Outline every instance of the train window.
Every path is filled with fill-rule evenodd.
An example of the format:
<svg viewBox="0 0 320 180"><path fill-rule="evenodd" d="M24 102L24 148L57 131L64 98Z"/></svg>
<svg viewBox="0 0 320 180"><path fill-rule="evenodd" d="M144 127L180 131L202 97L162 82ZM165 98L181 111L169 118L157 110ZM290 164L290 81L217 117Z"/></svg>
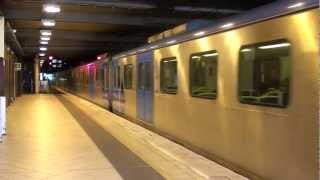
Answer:
<svg viewBox="0 0 320 180"><path fill-rule="evenodd" d="M212 99L216 99L217 95L217 80L218 58L218 52L216 51L210 51L206 52L198 53L191 55L190 64L190 88L191 96L201 98Z"/></svg>
<svg viewBox="0 0 320 180"><path fill-rule="evenodd" d="M109 89L109 82L110 84L109 77L109 64L105 64L104 67L104 82L105 84L104 85L105 89Z"/></svg>
<svg viewBox="0 0 320 180"><path fill-rule="evenodd" d="M282 40L280 41L275 41L267 43L256 44L256 45L243 46L240 51L239 78L239 94L240 102L246 104L250 104L270 106L279 107L285 107L288 105L289 89L290 67L289 56L290 44L286 41Z"/></svg>
<svg viewBox="0 0 320 180"><path fill-rule="evenodd" d="M121 89L121 78L120 73L121 75L120 71L121 73L121 67L122 66L118 65L116 71L116 86L115 87L119 89L120 87Z"/></svg>
<svg viewBox="0 0 320 180"><path fill-rule="evenodd" d="M130 64L128 64L124 66L124 88L127 89L132 89L132 80L133 70L133 66Z"/></svg>
<svg viewBox="0 0 320 180"><path fill-rule="evenodd" d="M139 78L138 83L138 89L140 90L144 90L145 88L145 81L144 83L145 79L144 73L145 69L145 64L143 63L139 63L138 66L138 80Z"/></svg>
<svg viewBox="0 0 320 180"><path fill-rule="evenodd" d="M172 94L176 94L177 92L178 87L177 84L177 60L174 56L174 58L167 58L162 60L160 66L160 88L162 93Z"/></svg>

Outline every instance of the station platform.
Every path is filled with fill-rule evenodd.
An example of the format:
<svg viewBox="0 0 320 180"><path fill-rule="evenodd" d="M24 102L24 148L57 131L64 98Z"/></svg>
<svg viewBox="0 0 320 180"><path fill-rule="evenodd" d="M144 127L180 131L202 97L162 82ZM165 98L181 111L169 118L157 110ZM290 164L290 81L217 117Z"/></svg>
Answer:
<svg viewBox="0 0 320 180"><path fill-rule="evenodd" d="M195 179L224 180L245 180L248 179L207 159L169 140L141 127L83 99L67 93L52 94L26 95L18 99L8 110L7 125L8 133L0 147L0 180L68 180L73 179L82 180L119 180L123 179L134 180L159 180L164 179L191 180Z"/></svg>

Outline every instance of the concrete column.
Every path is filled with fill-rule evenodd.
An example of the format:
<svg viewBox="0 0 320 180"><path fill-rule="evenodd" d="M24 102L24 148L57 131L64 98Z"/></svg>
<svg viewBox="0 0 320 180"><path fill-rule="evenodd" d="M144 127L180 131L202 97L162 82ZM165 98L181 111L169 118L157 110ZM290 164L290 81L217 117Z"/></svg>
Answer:
<svg viewBox="0 0 320 180"><path fill-rule="evenodd" d="M34 85L35 93L39 93L40 85L40 61L38 57L37 56L34 60Z"/></svg>

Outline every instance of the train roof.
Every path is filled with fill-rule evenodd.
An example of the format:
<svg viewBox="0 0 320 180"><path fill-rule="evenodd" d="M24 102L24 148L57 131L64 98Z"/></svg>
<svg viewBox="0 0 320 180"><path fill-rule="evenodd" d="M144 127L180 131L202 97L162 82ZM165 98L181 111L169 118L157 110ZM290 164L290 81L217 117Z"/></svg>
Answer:
<svg viewBox="0 0 320 180"><path fill-rule="evenodd" d="M141 46L131 50L117 54L112 59L117 59L125 57L132 55L138 54L152 50L174 45L183 42L207 36L211 34L214 34L234 29L251 24L282 16L313 8L319 7L319 3L318 0L282 0L263 6L259 7L238 15L224 18L219 20L212 24L208 27L185 33L175 36L156 42Z"/></svg>

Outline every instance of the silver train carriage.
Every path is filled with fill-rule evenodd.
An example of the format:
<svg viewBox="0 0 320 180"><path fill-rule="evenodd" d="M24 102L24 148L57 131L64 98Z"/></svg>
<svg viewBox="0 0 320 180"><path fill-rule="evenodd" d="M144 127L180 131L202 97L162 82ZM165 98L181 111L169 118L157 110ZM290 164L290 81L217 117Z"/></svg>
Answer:
<svg viewBox="0 0 320 180"><path fill-rule="evenodd" d="M316 180L319 168L318 164L319 110L319 46L318 42L319 28L319 19L318 2L314 0L305 1L280 1L237 16L224 19L207 28L154 43L108 58L61 73L57 74L57 86L87 99L169 138L252 179L293 180Z"/></svg>

